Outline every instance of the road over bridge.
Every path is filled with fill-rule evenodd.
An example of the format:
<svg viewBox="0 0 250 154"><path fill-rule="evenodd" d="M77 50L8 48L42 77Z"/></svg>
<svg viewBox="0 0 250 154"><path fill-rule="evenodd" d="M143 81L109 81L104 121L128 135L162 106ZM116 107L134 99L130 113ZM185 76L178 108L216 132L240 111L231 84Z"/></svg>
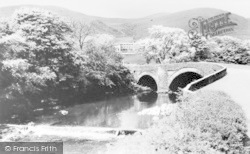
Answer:
<svg viewBox="0 0 250 154"><path fill-rule="evenodd" d="M160 64L148 64L142 65L130 64L126 64L126 66L133 74L135 79L138 83L138 84L149 87L155 91L160 92L167 92L171 91L176 92L179 88L183 88L187 86L187 85L195 80L197 80L214 73L215 72L223 68L222 67L222 66L215 64L211 63L199 62L190 62L186 63L182 63Z"/></svg>

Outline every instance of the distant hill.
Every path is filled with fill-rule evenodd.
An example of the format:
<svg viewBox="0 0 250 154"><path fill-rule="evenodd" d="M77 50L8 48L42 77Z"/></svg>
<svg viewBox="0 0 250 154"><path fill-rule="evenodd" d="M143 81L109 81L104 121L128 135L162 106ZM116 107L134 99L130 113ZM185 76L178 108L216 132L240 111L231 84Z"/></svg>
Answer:
<svg viewBox="0 0 250 154"><path fill-rule="evenodd" d="M57 14L62 17L67 18L65 19L76 21L83 22L90 25L94 27L96 32L102 33L106 33L111 34L117 37L124 37L124 33L104 23L105 22L111 25L116 22L118 21L121 22L128 22L128 20L124 19L112 19L93 16L86 15L82 13L73 11L66 9L54 6L47 6L27 5L19 5L17 6L4 7L0 8L0 17L10 17L14 11L23 7L30 8L38 8L46 10L48 10Z"/></svg>
<svg viewBox="0 0 250 154"><path fill-rule="evenodd" d="M217 9L205 8L202 8L198 9L194 9L165 15L154 18L148 18L144 20L139 20L131 22L126 24L125 27L129 27L133 32L129 33L133 33L135 38L138 39L144 37L148 35L147 30L147 29L153 25L161 25L169 27L174 27L181 28L187 31L190 29L188 25L188 21L192 18L194 18L200 16L206 19L207 18L215 16L228 11L219 10ZM243 17L232 13L230 17L232 21L236 22L239 25L235 27L235 32L234 32L228 35L244 39L250 39L250 19L247 19Z"/></svg>
<svg viewBox="0 0 250 154"><path fill-rule="evenodd" d="M11 15L15 10L21 8L21 7L40 8L54 12L61 16L72 20L84 22L91 25L95 28L97 32L102 33L106 33L111 34L117 37L120 42L124 41L124 42L129 40L131 41L139 39L148 36L148 29L154 25L162 25L164 26L181 28L187 31L191 28L188 27L188 21L193 18L200 16L204 18L212 17L228 11L221 10L217 9L207 8L201 8L183 11L175 13L161 13L155 14L142 18L133 19L113 18L106 18L94 16L90 16L85 14L58 7L52 6L46 6L24 5L17 6L13 6L5 7L0 8L0 17L7 17ZM239 25L235 27L235 31L227 35L229 35L243 39L250 39L250 18L247 19L241 16L237 15L232 12L231 20L235 22ZM132 39L127 39L130 37Z"/></svg>

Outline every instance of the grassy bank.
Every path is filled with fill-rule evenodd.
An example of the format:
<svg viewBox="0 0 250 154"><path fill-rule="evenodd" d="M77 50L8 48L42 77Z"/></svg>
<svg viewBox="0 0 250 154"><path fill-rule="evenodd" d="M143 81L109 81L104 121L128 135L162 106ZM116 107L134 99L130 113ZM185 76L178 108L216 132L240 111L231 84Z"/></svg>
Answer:
<svg viewBox="0 0 250 154"><path fill-rule="evenodd" d="M229 96L222 92L216 91L202 91L195 94L184 96L177 105L175 109L169 116L162 116L160 120L153 127L148 129L145 133L127 137L120 140L112 146L109 147L107 153L111 154L116 153L141 153L145 154L160 153L245 153L244 142L246 136L247 128L245 115L241 107L233 101Z"/></svg>

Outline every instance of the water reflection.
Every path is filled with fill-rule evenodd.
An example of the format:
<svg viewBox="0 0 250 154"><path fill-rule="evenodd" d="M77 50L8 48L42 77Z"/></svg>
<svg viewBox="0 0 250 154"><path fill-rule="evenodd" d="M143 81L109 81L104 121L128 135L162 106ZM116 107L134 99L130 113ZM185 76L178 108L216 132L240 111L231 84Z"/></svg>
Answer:
<svg viewBox="0 0 250 154"><path fill-rule="evenodd" d="M147 102L149 106L151 103L153 105L157 100L158 94L155 92L151 92L149 93L141 93L136 95L138 100L141 102Z"/></svg>
<svg viewBox="0 0 250 154"><path fill-rule="evenodd" d="M28 122L34 120L34 116L32 112L32 108L30 104L24 102L20 103L4 102L5 101L1 102L0 100L0 124L10 123L14 123L18 124Z"/></svg>
<svg viewBox="0 0 250 154"><path fill-rule="evenodd" d="M92 103L77 105L65 109L70 114L66 115L63 115L58 112L53 115L39 117L37 123L44 123L54 125L79 125L83 126L106 127L141 128L148 128L152 123L152 117L148 116L143 116L136 114L145 109L153 107L157 105L161 105L169 102L168 94L162 94L152 93L144 94L135 95L112 98L109 98L101 101L97 101Z"/></svg>

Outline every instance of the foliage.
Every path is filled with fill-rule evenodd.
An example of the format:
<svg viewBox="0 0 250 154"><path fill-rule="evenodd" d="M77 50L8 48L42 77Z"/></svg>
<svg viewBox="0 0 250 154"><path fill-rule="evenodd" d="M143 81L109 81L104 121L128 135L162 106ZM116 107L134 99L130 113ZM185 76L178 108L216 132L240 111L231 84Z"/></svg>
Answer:
<svg viewBox="0 0 250 154"><path fill-rule="evenodd" d="M192 56L193 52L194 54L194 50L190 45L190 41L188 37L188 36L184 30L176 28L172 28L160 26L153 26L153 27L149 29L150 37L143 40L140 40L138 43L143 45L144 47L142 49L145 53L145 57L146 57L148 64L151 60L155 60L157 64L158 63L173 61L175 62L188 61L189 61Z"/></svg>
<svg viewBox="0 0 250 154"><path fill-rule="evenodd" d="M111 48L109 47L113 48L114 46L114 40L115 40L114 36L107 34L96 34L92 36L87 38L87 42L86 40L87 45L91 44L92 45L103 49L107 48ZM111 50L113 50L112 48Z"/></svg>
<svg viewBox="0 0 250 154"><path fill-rule="evenodd" d="M250 47L248 41L243 41L239 39L228 36L219 36L211 38L209 41L210 42L217 45L217 49L212 51L212 56L210 60L211 61L218 62L222 62L240 64L249 64L250 62L250 55L248 52L250 49Z"/></svg>
<svg viewBox="0 0 250 154"><path fill-rule="evenodd" d="M137 43L143 46L140 50L143 52L147 63L150 63L152 59L157 63L175 62L198 61L205 61L220 62L240 64L250 64L250 44L248 40L244 41L230 36L218 36L210 38L206 38L200 35L196 35L196 36L192 38L188 38L188 36L184 30L176 28L172 28L160 26L154 26L149 29L150 36L142 40L139 40Z"/></svg>
<svg viewBox="0 0 250 154"><path fill-rule="evenodd" d="M10 21L5 24L8 30L2 31L1 36L0 44L2 49L1 56L2 69L10 73L13 78L11 87L15 89L20 91L20 93L27 92L35 92L39 91L42 87L46 86L47 81L57 80L58 82L59 75L66 73L60 70L65 69L70 62L69 52L71 49L71 44L67 37L71 30L60 18L47 11L42 11L35 9L31 10L27 9L20 9L14 13Z"/></svg>
<svg viewBox="0 0 250 154"><path fill-rule="evenodd" d="M25 86L29 86L30 91L35 92L33 91L41 86L46 86L47 81L53 82L52 86L59 86L56 88L71 90L77 89L78 82L84 79L84 87L93 87L97 85L96 89L100 89L100 86L107 87L119 87L126 86L124 83L128 84L128 81L132 81L130 76L127 80L123 78L130 74L127 69L123 67L121 62L122 58L114 49L113 44L114 37L106 34L101 34L88 38L85 45L73 50L73 42L69 41L72 35L72 31L68 25L55 15L47 11L23 9L18 11L14 14L10 23L7 23L10 28L11 34L6 33L2 34L1 45L5 52L2 55L2 68L8 70L16 81L15 83L19 84L23 81Z"/></svg>
<svg viewBox="0 0 250 154"><path fill-rule="evenodd" d="M205 60L209 58L210 58L211 54L210 53L210 49L208 43L208 42L205 37L200 36L202 35L197 35L192 38L191 39L191 46L195 48L195 54L193 58L194 61L198 61Z"/></svg>
<svg viewBox="0 0 250 154"><path fill-rule="evenodd" d="M89 25L82 21L83 22L80 22L72 21L71 24L70 23L73 33L72 32L73 38L75 38L77 43L76 43L81 50L82 50L86 41L86 38L94 34L95 32L95 30Z"/></svg>
<svg viewBox="0 0 250 154"><path fill-rule="evenodd" d="M83 62L79 67L79 72L80 72L76 86L79 91L81 91L80 94L87 93L89 97L90 94L95 95L98 93L98 95L102 95L106 93L112 93L131 92L133 89L132 81L133 83L133 78L128 69L123 66L121 62L122 58L121 55L116 52L114 47L107 44L97 46L92 42L88 42L87 46L83 49L85 50L77 53L81 56L76 57L78 58L82 57L82 60L76 60L75 63Z"/></svg>
<svg viewBox="0 0 250 154"><path fill-rule="evenodd" d="M211 154L218 153L244 153L243 140L246 136L247 129L245 116L241 107L234 102L224 93L215 91L205 91L183 97L172 113L168 116L163 117L153 128L150 128L142 134L136 134L120 140L112 146L109 147L107 153L151 153L207 153Z"/></svg>
<svg viewBox="0 0 250 154"><path fill-rule="evenodd" d="M92 98L93 95L103 96L107 93L112 93L133 92L133 79L128 69L122 66L122 57L115 50L113 44L114 37L106 34L101 34L89 37L81 47L71 40L75 40L74 33L68 23L63 21L60 17L50 12L38 9L32 9L24 8L16 11L10 19L2 21L0 25L1 32L0 35L0 49L1 47L0 59L1 73L0 71L1 101L5 100L9 102L24 103L32 104L44 102L44 100L49 100L53 99L67 103L74 101L72 98L77 99L82 98Z"/></svg>

